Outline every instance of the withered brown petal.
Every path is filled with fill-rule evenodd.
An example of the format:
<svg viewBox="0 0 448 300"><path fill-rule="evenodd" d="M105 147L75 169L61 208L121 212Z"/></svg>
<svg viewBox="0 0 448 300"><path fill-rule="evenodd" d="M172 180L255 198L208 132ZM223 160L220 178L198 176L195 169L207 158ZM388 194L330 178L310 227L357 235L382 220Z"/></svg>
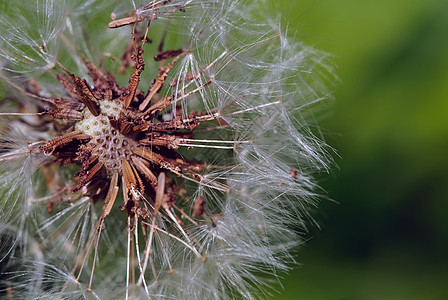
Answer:
<svg viewBox="0 0 448 300"><path fill-rule="evenodd" d="M131 159L133 163L140 173L146 177L152 184L157 185L157 178L154 174L147 166L144 159L137 156L131 156Z"/></svg>
<svg viewBox="0 0 448 300"><path fill-rule="evenodd" d="M104 218L108 215L109 215L111 211L117 197L119 189L118 184L118 179L119 175L118 172L114 172L114 173L110 182L110 184L105 200L101 217Z"/></svg>

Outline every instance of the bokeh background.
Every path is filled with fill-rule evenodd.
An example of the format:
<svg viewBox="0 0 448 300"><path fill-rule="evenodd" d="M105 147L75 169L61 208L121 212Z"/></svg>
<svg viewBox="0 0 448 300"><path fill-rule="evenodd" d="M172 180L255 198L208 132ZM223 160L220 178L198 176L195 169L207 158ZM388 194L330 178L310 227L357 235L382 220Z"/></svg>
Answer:
<svg viewBox="0 0 448 300"><path fill-rule="evenodd" d="M334 59L341 82L335 90L335 99L326 117L320 120L327 142L337 150L335 157L338 167L329 175L322 176L321 184L333 201L322 201L320 213L315 216L322 227L310 233L308 243L297 251L297 259L302 265L284 277L283 287L278 287L281 294L270 298L278 300L296 299L377 300L441 300L448 298L448 0L380 0L370 1L348 0L279 0L279 7L289 28L290 35L335 55Z"/></svg>

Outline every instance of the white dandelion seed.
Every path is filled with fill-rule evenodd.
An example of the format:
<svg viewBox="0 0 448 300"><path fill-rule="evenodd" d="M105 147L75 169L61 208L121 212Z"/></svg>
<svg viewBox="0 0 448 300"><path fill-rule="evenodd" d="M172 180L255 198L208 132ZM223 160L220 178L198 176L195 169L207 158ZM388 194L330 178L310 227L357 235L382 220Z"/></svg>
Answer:
<svg viewBox="0 0 448 300"><path fill-rule="evenodd" d="M10 95L1 104L0 149L1 224L10 229L0 232L9 242L3 258L21 262L28 267L9 272L1 288L14 295L30 298L111 299L230 299L240 296L252 300L267 292L276 274L289 269L293 260L289 250L302 242L300 235L313 220L311 214L319 197L313 175L319 171L327 171L331 163L326 146L311 130L314 107L329 96L325 83L335 79L326 54L288 39L277 24L261 16L256 1L210 0L126 1L118 5L105 1L58 2L47 0L36 5L9 5L0 24L2 68L1 78ZM36 15L19 26L20 20L34 11ZM112 20L106 25L102 14L111 13Z"/></svg>

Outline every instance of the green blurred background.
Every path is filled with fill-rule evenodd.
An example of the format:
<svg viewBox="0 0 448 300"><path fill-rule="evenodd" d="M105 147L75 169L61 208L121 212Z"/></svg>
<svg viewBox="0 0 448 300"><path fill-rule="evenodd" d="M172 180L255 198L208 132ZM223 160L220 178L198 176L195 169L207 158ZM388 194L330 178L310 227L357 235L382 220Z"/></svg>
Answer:
<svg viewBox="0 0 448 300"><path fill-rule="evenodd" d="M336 149L340 157L335 156L338 168L329 175L322 176L321 184L335 202L323 201L317 218L322 226L310 234L310 240L297 253L297 260L302 264L282 280L284 291L271 298L278 300L296 299L377 300L448 299L448 116L448 0L379 0L373 1L351 0L279 0L279 7L289 26L289 33L297 38L335 55L341 83L335 90L335 98L328 117L320 120L328 143Z"/></svg>

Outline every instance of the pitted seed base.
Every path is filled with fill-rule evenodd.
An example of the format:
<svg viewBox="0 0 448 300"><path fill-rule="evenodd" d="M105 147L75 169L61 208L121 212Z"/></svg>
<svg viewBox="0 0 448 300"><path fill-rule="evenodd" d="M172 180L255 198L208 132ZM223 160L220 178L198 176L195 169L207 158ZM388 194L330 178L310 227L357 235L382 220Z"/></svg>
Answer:
<svg viewBox="0 0 448 300"><path fill-rule="evenodd" d="M106 100L99 100L101 112L96 118L86 107L83 112L83 119L75 124L75 129L81 131L86 134L92 136L92 139L86 144L86 148L90 151L93 156L97 156L100 162L102 162L106 168L108 174L110 175L117 171L121 174L121 160L124 159L129 160L129 158L134 141L121 134L116 129L112 127L108 117L119 119L120 113L122 110L122 103Z"/></svg>

